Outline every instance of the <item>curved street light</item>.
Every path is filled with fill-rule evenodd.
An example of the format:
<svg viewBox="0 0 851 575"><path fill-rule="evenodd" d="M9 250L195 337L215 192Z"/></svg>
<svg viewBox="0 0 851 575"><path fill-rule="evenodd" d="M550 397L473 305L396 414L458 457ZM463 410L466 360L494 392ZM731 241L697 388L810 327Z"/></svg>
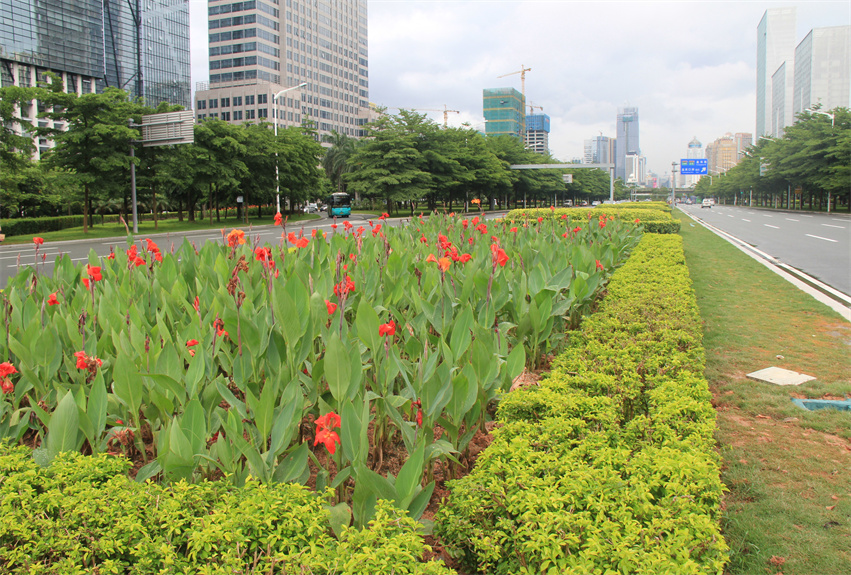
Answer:
<svg viewBox="0 0 851 575"><path fill-rule="evenodd" d="M275 114L274 123L274 135L276 140L277 140L279 112L277 101L280 96L285 93L291 91L307 86L306 82L300 83L302 84L281 90L273 96L273 101ZM277 158L278 154L276 150L276 199L277 213L280 213L280 195L279 174Z"/></svg>
<svg viewBox="0 0 851 575"><path fill-rule="evenodd" d="M804 110L812 114L819 114L824 115L830 118L831 120L831 128L835 127L834 125L835 119L835 115L830 113L821 111L819 110L815 110L808 108Z"/></svg>

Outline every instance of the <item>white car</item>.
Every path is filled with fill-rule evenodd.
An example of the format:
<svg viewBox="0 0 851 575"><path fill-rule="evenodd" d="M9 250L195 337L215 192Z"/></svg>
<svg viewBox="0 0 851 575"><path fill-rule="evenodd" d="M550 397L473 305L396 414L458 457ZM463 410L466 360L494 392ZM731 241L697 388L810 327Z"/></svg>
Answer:
<svg viewBox="0 0 851 575"><path fill-rule="evenodd" d="M318 213L319 209L316 203L308 203L305 207L303 211L305 213Z"/></svg>
<svg viewBox="0 0 851 575"><path fill-rule="evenodd" d="M701 206L701 208L711 208L713 204L713 200L706 198L708 199L703 199Z"/></svg>

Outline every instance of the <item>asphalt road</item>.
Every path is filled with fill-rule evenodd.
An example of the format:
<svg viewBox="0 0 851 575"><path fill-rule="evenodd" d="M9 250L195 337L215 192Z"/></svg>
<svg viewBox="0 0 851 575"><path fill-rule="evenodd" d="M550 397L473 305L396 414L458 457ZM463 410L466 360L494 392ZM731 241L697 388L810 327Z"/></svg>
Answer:
<svg viewBox="0 0 851 575"><path fill-rule="evenodd" d="M794 211L781 211L719 205L704 209L697 205L679 205L680 209L733 236L786 264L811 276L847 295L851 295L851 217L847 213L833 214L806 214Z"/></svg>
<svg viewBox="0 0 851 575"><path fill-rule="evenodd" d="M120 238L46 242L39 250L38 272L51 276L53 272L54 261L61 255L68 254L74 263L88 261L89 252L93 250L98 256L107 257L112 249L117 250L128 248L125 237ZM35 250L33 244L17 245L0 245L0 288L5 287L9 279L25 267L35 265ZM141 252L141 241L148 237L157 243L163 252L169 252L183 243L184 238L198 246L207 241L222 241L222 233L218 230L213 231L194 231L175 234L157 234L149 236L138 236L137 243ZM251 228L242 228L251 239L252 243L259 245L270 244L275 245L281 240L282 230L279 226L269 225ZM330 233L333 222L323 214L320 219L303 221L287 226L287 232L298 232L303 229L308 237L313 229ZM337 223L341 232L344 221L348 221L356 228L362 225L368 229L367 221L373 218L373 224L378 216L354 214L349 218L338 218ZM406 224L410 218L390 218L382 225L389 226L397 226ZM495 217L494 213L488 212L487 218ZM41 255L46 255L44 262L41 261Z"/></svg>

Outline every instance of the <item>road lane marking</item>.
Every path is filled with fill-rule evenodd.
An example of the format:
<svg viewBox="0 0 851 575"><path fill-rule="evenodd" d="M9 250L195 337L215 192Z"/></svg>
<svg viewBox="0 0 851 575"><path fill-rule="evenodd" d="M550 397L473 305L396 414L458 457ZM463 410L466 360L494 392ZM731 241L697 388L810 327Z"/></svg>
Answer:
<svg viewBox="0 0 851 575"><path fill-rule="evenodd" d="M735 216L731 214L727 214L729 218L730 217L733 218L734 216L735 218Z"/></svg>
<svg viewBox="0 0 851 575"><path fill-rule="evenodd" d="M833 220L831 221L836 221L847 222L847 220L835 218L830 218Z"/></svg>
<svg viewBox="0 0 851 575"><path fill-rule="evenodd" d="M822 226L834 228L841 229L845 229L845 227L828 224L821 224Z"/></svg>
<svg viewBox="0 0 851 575"><path fill-rule="evenodd" d="M777 226L766 224L763 225L766 227L767 227L775 229L779 229L779 227Z"/></svg>
<svg viewBox="0 0 851 575"><path fill-rule="evenodd" d="M819 236L809 234L805 234L806 236L822 240L827 241L834 243L838 243L838 241L833 239L821 237Z"/></svg>
<svg viewBox="0 0 851 575"><path fill-rule="evenodd" d="M742 218L742 222L743 221L750 223L751 223L751 220Z"/></svg>
<svg viewBox="0 0 851 575"><path fill-rule="evenodd" d="M799 222L800 220L789 218L784 218L788 221Z"/></svg>
<svg viewBox="0 0 851 575"><path fill-rule="evenodd" d="M803 214L799 217L804 217L811 218L815 216L809 215L803 215Z"/></svg>
<svg viewBox="0 0 851 575"><path fill-rule="evenodd" d="M764 217L773 218L773 216L772 215L764 214L763 215Z"/></svg>

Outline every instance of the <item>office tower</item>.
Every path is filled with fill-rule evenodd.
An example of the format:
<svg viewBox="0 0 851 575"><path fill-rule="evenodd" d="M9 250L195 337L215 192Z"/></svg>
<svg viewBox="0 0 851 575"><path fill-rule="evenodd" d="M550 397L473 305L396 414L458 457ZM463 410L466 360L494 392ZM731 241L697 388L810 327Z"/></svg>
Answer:
<svg viewBox="0 0 851 575"><path fill-rule="evenodd" d="M486 122L485 127L486 135L490 136L507 135L522 138L525 130L525 99L521 93L513 88L483 89L483 111Z"/></svg>
<svg viewBox="0 0 851 575"><path fill-rule="evenodd" d="M766 10L759 24L757 30L757 72L756 133L757 137L770 134L772 126L772 77L781 65L786 62L786 74L788 75L793 64L796 26L796 7L785 7Z"/></svg>
<svg viewBox="0 0 851 575"><path fill-rule="evenodd" d="M613 163L615 155L615 147L616 139L601 135L589 140L585 140L585 159L584 163Z"/></svg>
<svg viewBox="0 0 851 575"><path fill-rule="evenodd" d="M690 159L704 159L704 151L702 143L695 137L691 142L689 142L685 158ZM678 187L693 188L699 180L701 176L697 175L680 175L678 182Z"/></svg>
<svg viewBox="0 0 851 575"><path fill-rule="evenodd" d="M0 87L12 85L31 87L45 80L48 70L60 77L66 92L81 94L101 91L108 85L129 91L131 96L143 98L146 104L153 107L163 101L190 107L189 24L188 3L183 0L154 0L143 3L134 0L133 6L114 0L50 0L35 3L28 0L4 0L0 7ZM20 108L20 116L43 127L64 128L45 119L36 120L42 110L36 100ZM36 159L54 143L40 138L35 155ZM141 26L137 30L132 15L139 8L141 16Z"/></svg>
<svg viewBox="0 0 851 575"><path fill-rule="evenodd" d="M525 144L527 148L540 154L544 154L548 153L548 137L550 130L550 117L546 114L534 114L525 116L526 133L525 136Z"/></svg>
<svg viewBox="0 0 851 575"><path fill-rule="evenodd" d="M753 143L753 135L750 133L737 133L734 135L734 139L736 146L736 163L742 160L747 150Z"/></svg>
<svg viewBox="0 0 851 575"><path fill-rule="evenodd" d="M587 139L584 140L583 153L583 164L590 164L595 163L594 156L594 147L595 141L593 140Z"/></svg>
<svg viewBox="0 0 851 575"><path fill-rule="evenodd" d="M334 132L356 137L363 135L362 127L369 115L367 0L255 0L230 4L209 0L209 31L210 81L198 83L195 97L197 119L218 118L234 123L266 121L274 122L281 128L300 125L304 119L312 121L320 136Z"/></svg>
<svg viewBox="0 0 851 575"><path fill-rule="evenodd" d="M821 110L825 111L838 107L851 107L851 26L834 26L836 27L813 28L795 49L794 87L792 108L795 115L817 104L821 104Z"/></svg>
<svg viewBox="0 0 851 575"><path fill-rule="evenodd" d="M738 133L734 135L730 133L727 133L706 146L706 155L708 167L708 174L714 174L723 173L738 164L744 156L746 149L751 145L752 139L752 134L748 133Z"/></svg>
<svg viewBox="0 0 851 575"><path fill-rule="evenodd" d="M640 153L639 142L639 115L637 107L626 107L619 110L617 117L617 142L615 162L615 177L620 179L626 183L629 173L634 173L638 178L637 169L627 170L626 157L630 155L638 156Z"/></svg>
<svg viewBox="0 0 851 575"><path fill-rule="evenodd" d="M781 64L772 76L771 83L772 88L771 93L771 124L767 127L769 132L773 137L781 138L785 132L785 127L793 122L792 103L792 95L794 84L794 75L792 70L793 64L787 61Z"/></svg>

